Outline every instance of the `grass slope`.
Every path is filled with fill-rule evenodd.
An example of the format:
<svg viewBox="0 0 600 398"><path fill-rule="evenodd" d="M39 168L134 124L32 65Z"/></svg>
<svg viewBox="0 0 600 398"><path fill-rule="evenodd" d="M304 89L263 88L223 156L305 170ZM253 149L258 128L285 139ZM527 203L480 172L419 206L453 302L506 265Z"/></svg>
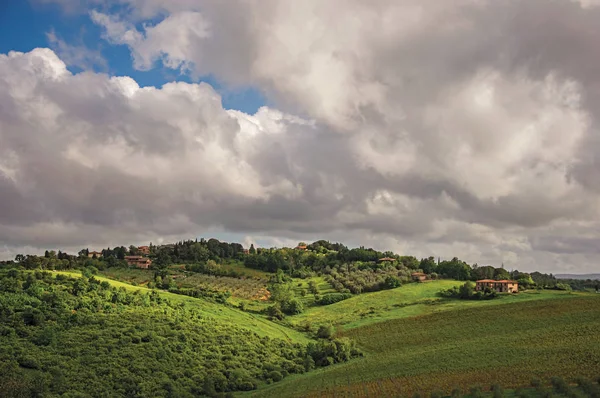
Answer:
<svg viewBox="0 0 600 398"><path fill-rule="evenodd" d="M444 280L418 284L408 284L396 289L382 291L371 293L365 293L331 305L314 307L308 309L303 313L290 319L293 324L301 324L309 321L315 325L326 324L330 323L347 329L385 320L417 315L423 311L424 304L419 303L432 301L439 290L451 287L460 284L460 282Z"/></svg>
<svg viewBox="0 0 600 398"><path fill-rule="evenodd" d="M160 294L174 303L183 303L189 308L197 309L209 315L217 318L221 321L226 321L250 330L261 336L267 336L273 338L277 338L300 343L305 343L311 341L307 336L298 331L270 321L259 315L252 314L233 308L223 305L210 302L206 300L175 294L163 291L159 291ZM122 287L130 291L134 291L139 290L145 292L151 291L151 289L139 286L135 286L100 276L95 276L95 278L102 281L106 281L117 287ZM78 277L82 275L78 272L58 271L53 271L54 273L67 275L73 277Z"/></svg>
<svg viewBox="0 0 600 398"><path fill-rule="evenodd" d="M448 300L437 297L437 292L465 283L452 280L440 280L423 283L413 283L394 289L362 294L332 305L308 308L303 314L288 318L292 324L302 325L309 321L314 326L325 324L332 324L341 330L347 330L389 320L411 317L439 312L472 307L480 308L487 306L494 306L517 302L565 297L566 292L558 291L534 291L522 292L516 295L504 295L500 298L494 300L480 301Z"/></svg>
<svg viewBox="0 0 600 398"><path fill-rule="evenodd" d="M552 375L570 379L579 376L598 378L600 373L600 295L575 294L520 294L514 297L483 302L456 302L446 310L370 324L349 330L341 334L356 340L358 345L365 353L365 358L330 368L292 377L279 384L265 387L251 395L259 397L327 396L409 396L416 391L428 392L440 389L448 395L456 385L466 392L468 387L477 384L487 387L496 382L506 387L527 386L533 376L548 380ZM334 311L353 310L352 300L347 300Z"/></svg>

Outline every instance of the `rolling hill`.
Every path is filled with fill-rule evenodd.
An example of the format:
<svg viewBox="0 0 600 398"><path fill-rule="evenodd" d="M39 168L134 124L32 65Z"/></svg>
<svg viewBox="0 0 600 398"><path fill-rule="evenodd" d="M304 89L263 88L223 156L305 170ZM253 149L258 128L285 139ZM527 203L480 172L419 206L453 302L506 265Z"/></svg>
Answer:
<svg viewBox="0 0 600 398"><path fill-rule="evenodd" d="M346 396L358 397L379 396L410 396L416 392L428 393L439 390L446 394L458 386L465 394L469 387L479 384L486 389L495 382L507 387L527 386L532 378L547 380L556 375L571 380L579 376L595 378L600 375L600 298L587 293L575 294L562 293L533 295L524 300L500 300L492 305L485 302L460 303L446 310L421 314L362 325L340 333L340 335L354 339L365 354L363 358L329 368L291 377L278 384L264 387L249 395L255 397L293 397L300 396L323 397Z"/></svg>
<svg viewBox="0 0 600 398"><path fill-rule="evenodd" d="M69 326L68 314L63 314L62 326L48 324L39 330L16 327L16 334L9 334L10 323L2 328L17 351L4 345L4 355L13 355L29 383L35 383L29 377L49 377L47 372L58 372L84 392L86 376L98 391L122 391L130 381L140 391L166 397L164 388L173 388L185 395L193 390L218 396L221 391L237 391L235 395L257 397L332 397L409 396L415 393L428 394L438 391L447 395L456 388L466 394L470 387L478 385L487 390L494 382L506 388L526 387L534 377L546 381L555 375L571 381L578 377L598 378L600 371L600 294L554 290L531 290L484 301L439 298L438 291L465 283L452 280L438 280L421 283L408 283L398 288L360 294L330 305L314 305L313 295L304 296L305 312L275 321L255 311L267 308L268 302L258 302L250 309L235 308L247 299L232 296L226 304L136 285L148 276L138 270L128 271L113 269L110 276L131 279L132 284L101 276L94 276L94 282L103 288L95 293L92 283L85 282L89 296L69 298L72 308L85 307L77 319L85 319L79 327ZM68 278L67 287L57 286L41 272L39 283L26 278L27 272L20 274L23 291L18 295L10 293L14 286L4 283L1 298L6 306L17 308L9 315L14 318L49 299L48 293L73 290L81 273L76 271L52 271L55 277ZM325 367L303 362L314 347L328 340L315 340L316 328L333 325L335 338L354 343L364 356ZM106 386L101 385L101 372L112 375L121 365L117 353L134 361L141 372L145 362L157 373L164 367L163 384L146 381L128 370L126 377L116 378ZM322 294L333 294L334 290L321 276L305 279L294 278L289 282L298 293L308 287L308 281L314 282ZM260 364L239 360L240 349L257 358L262 349L271 362ZM132 297L133 307L110 304L110 297L120 291ZM152 345L138 344L143 339L158 341L170 351L168 360ZM18 386L19 369L5 366L0 371ZM59 348L61 353L62 373L57 371L49 351ZM189 283L209 284L214 280L222 289L223 279L190 278ZM217 356L207 354L226 342L228 348ZM185 358L186 364L179 376L176 358ZM74 371L85 362L86 370L76 377ZM230 362L242 370L232 375ZM47 332L53 337L47 346L44 339ZM209 363L219 372L207 373ZM105 368L103 362L114 363L115 368ZM97 341L83 350L85 341ZM145 304L146 297L152 298L154 305ZM324 355L337 356L336 348ZM168 305L161 304L159 298L167 300ZM117 325L126 322L125 330ZM283 357L294 359L289 364ZM197 349L203 355L192 354Z"/></svg>

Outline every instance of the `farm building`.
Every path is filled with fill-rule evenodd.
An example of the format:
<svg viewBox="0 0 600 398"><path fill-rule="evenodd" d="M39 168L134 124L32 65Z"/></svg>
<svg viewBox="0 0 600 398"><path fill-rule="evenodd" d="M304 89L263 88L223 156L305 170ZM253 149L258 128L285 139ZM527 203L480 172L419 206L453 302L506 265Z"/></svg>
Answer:
<svg viewBox="0 0 600 398"><path fill-rule="evenodd" d="M510 293L518 292L518 284L516 281L508 280L497 280L499 281L489 279L477 280L475 290L480 291L484 290L486 287L501 293L503 292Z"/></svg>
<svg viewBox="0 0 600 398"><path fill-rule="evenodd" d="M425 273L419 272L415 272L411 274L411 278L415 281L424 281L427 279L427 275Z"/></svg>
<svg viewBox="0 0 600 398"><path fill-rule="evenodd" d="M150 250L149 246L139 246L137 248L139 252L146 255L150 254Z"/></svg>
<svg viewBox="0 0 600 398"><path fill-rule="evenodd" d="M152 262L150 259L142 256L125 256L125 259L128 265L134 265L139 268L141 268L148 269Z"/></svg>

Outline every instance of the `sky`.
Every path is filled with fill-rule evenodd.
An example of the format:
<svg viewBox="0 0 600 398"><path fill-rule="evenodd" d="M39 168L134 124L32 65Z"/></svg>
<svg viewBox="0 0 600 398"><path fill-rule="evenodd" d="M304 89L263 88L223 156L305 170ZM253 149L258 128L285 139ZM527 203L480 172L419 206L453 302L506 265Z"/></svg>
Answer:
<svg viewBox="0 0 600 398"><path fill-rule="evenodd" d="M54 248L68 251L209 237L268 247L322 239L420 257L460 258L468 262L528 271L587 273L599 271L600 247L600 131L600 0L342 0L289 2L268 0L30 0L0 2L0 259Z"/></svg>

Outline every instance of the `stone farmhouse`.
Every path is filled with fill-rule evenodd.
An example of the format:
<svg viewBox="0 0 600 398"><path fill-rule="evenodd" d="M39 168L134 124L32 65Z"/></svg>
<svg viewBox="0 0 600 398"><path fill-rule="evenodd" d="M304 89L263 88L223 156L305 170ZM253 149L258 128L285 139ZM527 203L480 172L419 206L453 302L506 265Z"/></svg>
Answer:
<svg viewBox="0 0 600 398"><path fill-rule="evenodd" d="M502 293L514 293L518 292L518 282L511 280L498 280L485 279L476 281L475 291L483 291L486 287L497 292Z"/></svg>

